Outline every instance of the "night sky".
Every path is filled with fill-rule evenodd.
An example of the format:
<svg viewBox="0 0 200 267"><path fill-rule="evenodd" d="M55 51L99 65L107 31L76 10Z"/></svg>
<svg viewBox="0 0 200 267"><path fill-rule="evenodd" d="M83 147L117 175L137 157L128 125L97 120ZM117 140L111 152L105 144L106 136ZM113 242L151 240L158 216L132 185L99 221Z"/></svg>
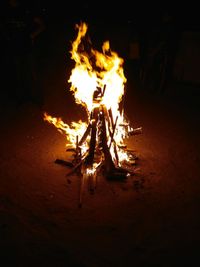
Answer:
<svg viewBox="0 0 200 267"><path fill-rule="evenodd" d="M139 27L141 26L148 27L159 23L164 14L168 14L173 17L175 23L184 29L200 29L200 22L198 5L194 3L184 3L184 0L178 4L168 2L164 3L143 1L124 1L120 2L108 1L104 2L96 1L83 1L79 2L73 1L49 1L45 0L27 1L29 2L23 0L24 4L29 6L33 10L40 13L42 15L49 21L55 24L59 23L76 22L81 20L85 20L89 22L95 22L107 24L127 24L131 23L135 24ZM2 1L1 6L5 6L6 1Z"/></svg>

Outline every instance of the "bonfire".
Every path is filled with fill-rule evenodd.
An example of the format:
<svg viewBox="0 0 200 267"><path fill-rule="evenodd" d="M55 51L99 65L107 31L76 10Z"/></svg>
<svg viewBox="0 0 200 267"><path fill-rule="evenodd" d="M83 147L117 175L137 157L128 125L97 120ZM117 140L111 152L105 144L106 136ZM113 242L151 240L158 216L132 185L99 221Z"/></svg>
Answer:
<svg viewBox="0 0 200 267"><path fill-rule="evenodd" d="M57 129L65 135L67 140L66 145L66 150L73 153L72 160L56 159L56 162L67 166L71 168L67 175L70 175L75 172L81 175L80 197L79 201L80 207L82 203L82 194L85 182L89 182L90 191L94 192L97 182L97 178L101 173L109 180L123 180L134 173L134 165L137 157L132 150L128 149L125 140L131 136L142 132L142 127L133 129L124 111L124 100L126 79L123 68L124 60L111 50L109 41L105 41L102 46L102 52L98 51L93 48L87 34L88 26L85 22L76 25L77 35L76 39L72 42L71 59L75 62L75 66L72 70L68 81L70 85L70 90L73 94L76 103L84 107L87 114L87 121L71 122L70 126L60 118L53 117L44 112L44 120L55 125Z"/></svg>

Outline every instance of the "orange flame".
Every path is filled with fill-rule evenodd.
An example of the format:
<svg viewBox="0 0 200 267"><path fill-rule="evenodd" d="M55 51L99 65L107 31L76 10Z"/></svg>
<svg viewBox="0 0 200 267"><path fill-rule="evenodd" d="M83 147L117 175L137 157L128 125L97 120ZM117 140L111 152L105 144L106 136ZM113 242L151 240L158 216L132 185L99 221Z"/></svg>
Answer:
<svg viewBox="0 0 200 267"><path fill-rule="evenodd" d="M80 25L76 25L76 29L78 29L78 33L76 39L72 42L71 59L75 61L75 66L72 70L68 82L71 83L70 90L73 94L76 103L82 105L86 109L89 121L90 112L97 106L104 105L108 110L112 110L113 121L116 122L116 128L114 136L119 154L119 163L124 160L128 160L128 154L120 148L127 136L128 131L131 129L128 123L125 119L123 110L120 111L119 105L123 98L125 84L127 80L124 74L123 66L124 60L118 56L116 52L111 51L109 41L105 41L102 46L102 52L97 51L91 47L91 42L89 41L84 46L84 42L88 28L87 23L80 23ZM67 144L76 147L77 135L79 140L84 133L88 124L81 121L77 122L73 122L69 125L63 122L61 118L56 118L52 117L46 113L44 113L44 119L57 127L59 131L65 134L67 138ZM101 92L103 92L99 101L94 101L94 96L96 88L100 88ZM115 154L111 145L110 147L110 151L113 158L115 161ZM88 143L87 141L83 144L85 151L88 149ZM108 137L108 145L112 141L108 131L107 135ZM128 127L124 127L124 125L128 125Z"/></svg>

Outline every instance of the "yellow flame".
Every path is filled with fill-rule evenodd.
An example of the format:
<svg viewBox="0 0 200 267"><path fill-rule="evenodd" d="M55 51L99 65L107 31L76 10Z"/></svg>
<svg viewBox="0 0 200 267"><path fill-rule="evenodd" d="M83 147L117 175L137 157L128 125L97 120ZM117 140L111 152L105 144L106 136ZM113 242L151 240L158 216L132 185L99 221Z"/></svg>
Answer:
<svg viewBox="0 0 200 267"><path fill-rule="evenodd" d="M45 112L44 115L44 120L49 122L53 124L60 132L65 134L67 139L67 145L70 145L75 148L76 147L77 137L79 141L86 129L87 125L86 123L79 120L79 122L72 122L71 125L69 125L63 122L61 118L52 117Z"/></svg>
<svg viewBox="0 0 200 267"><path fill-rule="evenodd" d="M126 79L124 75L123 67L124 60L118 56L115 52L111 51L109 41L104 42L102 46L102 53L92 48L88 49L87 50L83 48L79 50L79 47L86 34L88 27L86 23L81 23L80 26L76 25L79 31L77 37L73 43L71 53L71 58L76 62L75 67L72 71L71 75L68 81L71 85L70 89L74 94L75 99L76 103L81 104L87 109L88 113L90 113L93 107L93 94L96 88L98 87L102 88L106 85L106 89L103 97L101 101L102 104L106 105L107 109L112 108L113 115L115 118L118 114L119 104L124 93L124 86Z"/></svg>
<svg viewBox="0 0 200 267"><path fill-rule="evenodd" d="M120 127L125 123L127 123L124 118L123 110L119 111L119 105L124 94L124 87L127 80L124 74L123 66L124 60L119 57L117 53L111 50L109 41L105 41L102 46L102 52L100 52L91 47L91 43L88 38L86 45L84 42L88 28L87 24L85 22L76 25L76 29L78 29L78 33L76 39L72 42L71 59L75 61L75 66L72 70L68 81L71 85L70 90L73 94L76 103L85 107L89 118L91 112L95 106L104 105L107 109L112 111L113 121L117 121L114 137L117 144L123 144L123 141L126 137L126 132L125 127ZM62 132L66 135L67 141L75 147L76 145L77 135L80 141L80 139L86 130L87 124L81 121L77 122L73 122L69 125L63 122L61 118L50 117L46 112L43 119L53 124ZM127 158L126 152L123 152L117 147L119 154L119 161L122 161ZM101 97L95 102L94 94L97 88L100 88L101 92ZM111 145L110 149L113 159L115 159L115 153L113 152L113 148ZM107 134L108 138L108 145L111 140L108 130ZM109 128L108 124L106 128Z"/></svg>

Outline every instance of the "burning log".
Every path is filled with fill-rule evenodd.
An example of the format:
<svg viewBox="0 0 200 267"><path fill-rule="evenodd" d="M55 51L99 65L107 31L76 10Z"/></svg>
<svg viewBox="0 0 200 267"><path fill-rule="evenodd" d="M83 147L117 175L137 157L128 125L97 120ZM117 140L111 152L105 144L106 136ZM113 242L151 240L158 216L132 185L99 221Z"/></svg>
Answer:
<svg viewBox="0 0 200 267"><path fill-rule="evenodd" d="M137 135L142 133L142 127L138 127L138 128L133 129L128 133L131 135Z"/></svg>

